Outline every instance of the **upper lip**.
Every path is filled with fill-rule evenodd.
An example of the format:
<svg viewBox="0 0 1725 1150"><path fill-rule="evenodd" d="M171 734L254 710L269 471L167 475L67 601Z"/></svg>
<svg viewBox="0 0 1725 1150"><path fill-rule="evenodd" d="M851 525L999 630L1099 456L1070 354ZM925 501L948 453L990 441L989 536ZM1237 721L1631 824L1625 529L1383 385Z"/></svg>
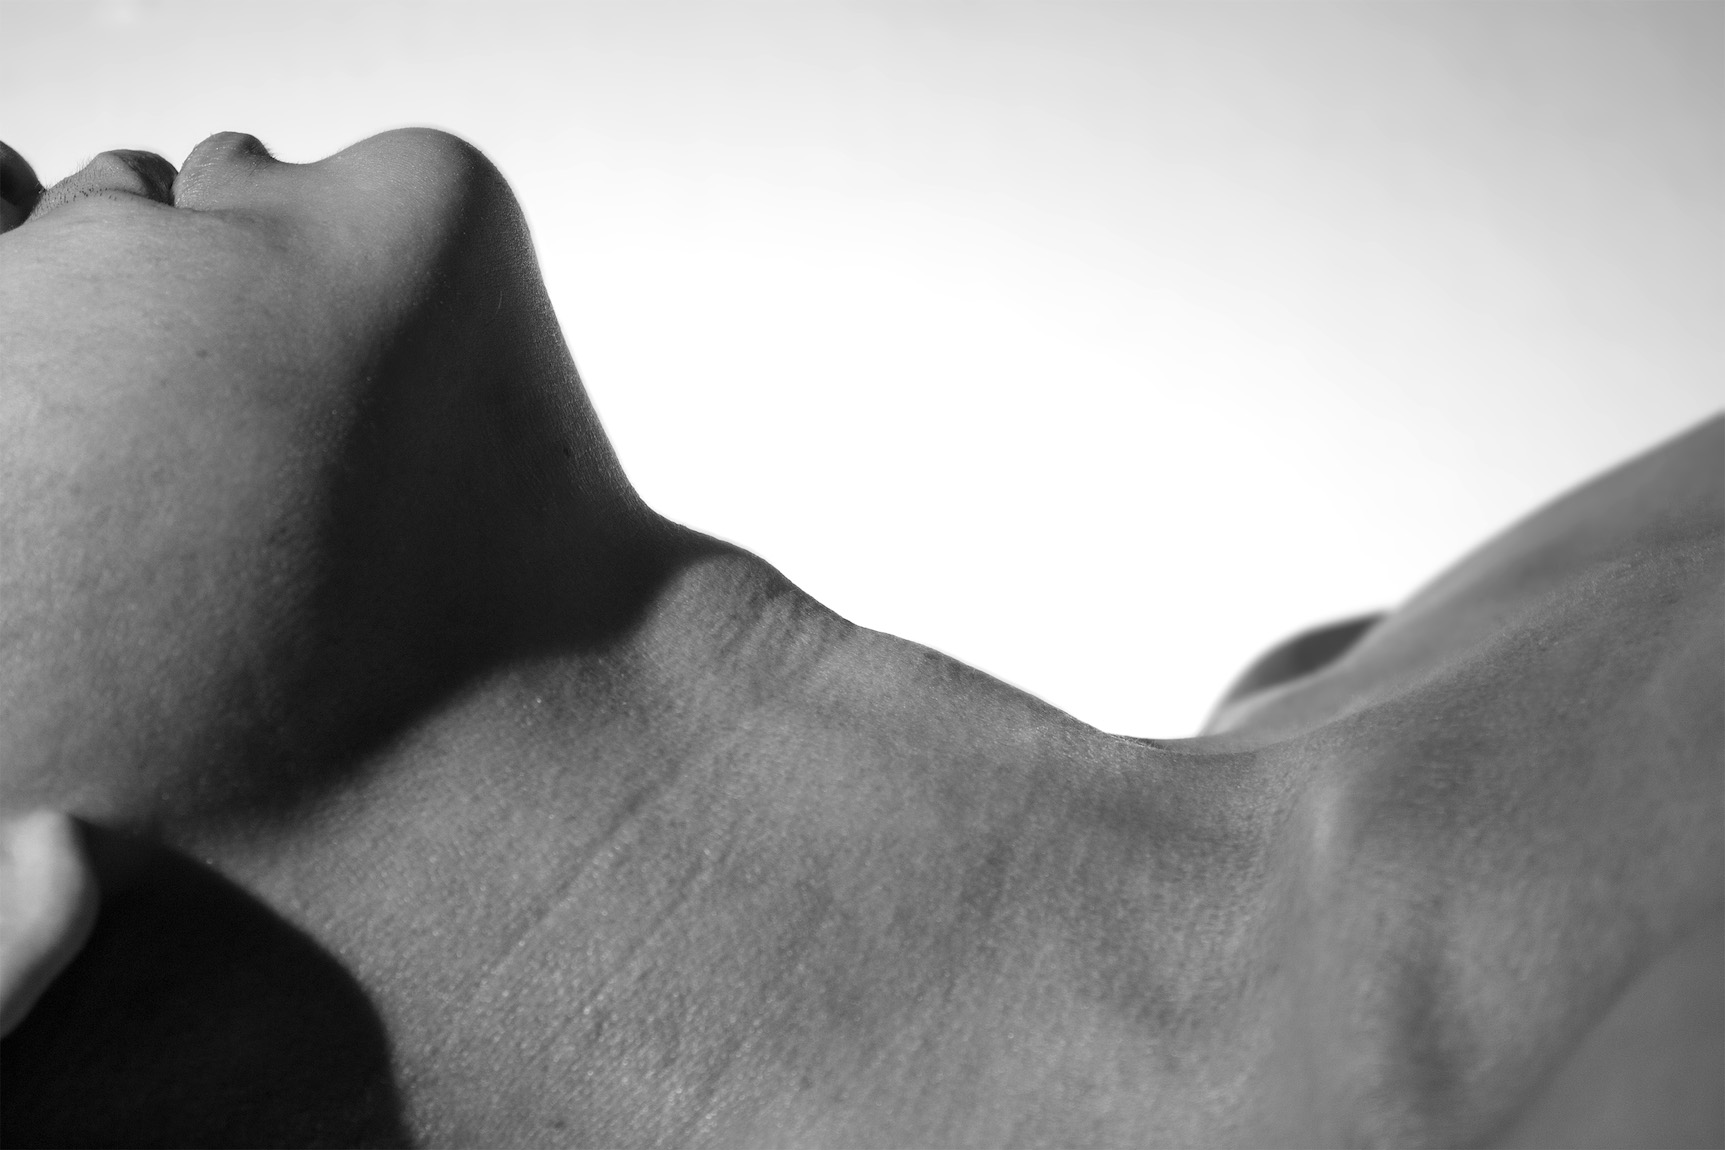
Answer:
<svg viewBox="0 0 1725 1150"><path fill-rule="evenodd" d="M193 147L180 170L156 152L128 149L104 151L71 175L44 190L30 165L16 152L0 143L0 194L4 200L0 231L8 230L27 219L37 218L71 202L91 196L135 196L170 206L197 206L197 188L231 163L269 161L270 153L256 137L238 132L217 132Z"/></svg>
<svg viewBox="0 0 1725 1150"><path fill-rule="evenodd" d="M171 205L173 201L173 185L178 172L171 163L157 153L138 150L117 150L101 153L84 171L105 164L97 178L105 180L112 179L114 184L104 182L103 186L115 190L130 191L137 187L147 198Z"/></svg>
<svg viewBox="0 0 1725 1150"><path fill-rule="evenodd" d="M30 212L30 218L37 218L66 204L89 196L116 193L132 195L171 206L174 202L173 185L177 173L173 165L156 153L138 150L123 149L103 152L78 171L60 181L42 193Z"/></svg>

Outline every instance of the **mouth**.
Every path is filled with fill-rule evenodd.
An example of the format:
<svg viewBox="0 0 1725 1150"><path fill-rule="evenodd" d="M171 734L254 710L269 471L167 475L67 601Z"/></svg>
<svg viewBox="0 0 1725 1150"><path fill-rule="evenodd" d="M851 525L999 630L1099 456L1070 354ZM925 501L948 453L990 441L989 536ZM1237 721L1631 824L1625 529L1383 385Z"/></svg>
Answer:
<svg viewBox="0 0 1725 1150"><path fill-rule="evenodd" d="M257 137L245 133L226 131L213 134L194 147L181 166L172 188L174 202L182 206L194 206L200 190L217 179L222 172L274 162L273 156Z"/></svg>
<svg viewBox="0 0 1725 1150"><path fill-rule="evenodd" d="M156 153L122 148L101 153L82 168L41 193L25 216L25 220L36 220L68 204L87 198L125 199L142 199L170 206L174 204L174 184L177 173L173 165Z"/></svg>
<svg viewBox="0 0 1725 1150"><path fill-rule="evenodd" d="M120 149L102 152L74 173L45 190L32 167L17 151L0 143L0 231L8 231L29 220L38 219L63 206L87 198L134 200L141 199L167 206L197 207L200 190L217 180L223 172L272 161L270 153L255 136L236 132L217 132L193 148L179 169L155 151Z"/></svg>

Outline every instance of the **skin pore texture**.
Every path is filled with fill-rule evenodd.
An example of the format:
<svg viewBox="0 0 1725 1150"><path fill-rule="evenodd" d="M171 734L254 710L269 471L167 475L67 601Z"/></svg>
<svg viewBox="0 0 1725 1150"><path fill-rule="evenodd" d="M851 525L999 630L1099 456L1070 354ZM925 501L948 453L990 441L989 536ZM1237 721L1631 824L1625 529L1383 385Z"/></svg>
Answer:
<svg viewBox="0 0 1725 1150"><path fill-rule="evenodd" d="M32 826L94 869L103 897L88 943L5 1041L5 1136L14 1143L578 1145L1576 1145L1609 1128L1619 1143L1704 1144L1724 1137L1725 1009L1719 1000L1725 849L1721 713L1725 423L1717 419L1611 472L1506 531L1380 621L1264 661L1195 740L1131 739L1101 732L932 650L839 619L754 556L662 520L630 490L583 394L507 185L476 150L444 133L413 129L376 136L314 165L279 164L248 136L218 134L175 169L147 153L104 153L0 238L0 782L5 813L64 812ZM65 896L40 946L76 950L83 896Z"/></svg>

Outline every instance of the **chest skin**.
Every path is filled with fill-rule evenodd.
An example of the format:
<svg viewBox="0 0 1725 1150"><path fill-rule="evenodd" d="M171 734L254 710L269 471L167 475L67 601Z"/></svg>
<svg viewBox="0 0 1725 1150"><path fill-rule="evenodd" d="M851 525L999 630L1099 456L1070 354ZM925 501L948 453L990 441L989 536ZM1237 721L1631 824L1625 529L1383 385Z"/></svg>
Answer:
<svg viewBox="0 0 1725 1150"><path fill-rule="evenodd" d="M392 1117L366 1137L381 1142L550 1145L1471 1144L1517 1134L1618 1002L1724 902L1720 796L1721 425L1716 422L1547 508L1436 581L1334 666L1261 699L1217 735L1171 742L1107 736L929 650L837 620L753 560L733 557L690 565L627 637L597 653L509 663L466 685L290 819L186 834L179 846L204 858L348 976L377 1017L379 1090L331 1104ZM188 1009L177 1025L202 1049L240 1046L234 1015Z"/></svg>

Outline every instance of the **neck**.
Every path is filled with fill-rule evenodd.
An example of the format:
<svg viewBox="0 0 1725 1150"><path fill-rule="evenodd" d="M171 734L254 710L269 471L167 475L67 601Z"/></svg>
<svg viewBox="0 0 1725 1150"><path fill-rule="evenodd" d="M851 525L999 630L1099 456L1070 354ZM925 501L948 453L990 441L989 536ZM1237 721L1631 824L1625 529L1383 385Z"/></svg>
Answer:
<svg viewBox="0 0 1725 1150"><path fill-rule="evenodd" d="M998 682L920 647L845 624L750 556L699 548L684 552L608 641L502 660L392 738L300 818L200 842L199 849L330 948L374 993L410 1079L438 1083L411 1101L422 1134L460 1139L456 1114L531 1114L560 1088L544 1075L576 1072L593 1087L594 1140L635 1140L637 1123L695 1121L694 1110L639 1108L629 1067L648 1057L658 1097L746 1088L780 1060L825 1067L795 1105L868 1123L880 1117L816 1096L847 1079L901 1098L924 1075L947 1081L945 1106L976 1095L959 1078L986 1066L1029 1087L1043 1074L1035 1042L1058 1041L1090 1061L1153 1070L1147 1037L1197 1013L1205 984L1245 974L1246 950L1196 923L1236 919L1229 909L1257 895L1267 842L1261 757L1205 755L1101 734ZM760 1019L762 1049L737 1050L719 1015L739 1011ZM531 1034L533 1049L578 1061L578 1069L496 1051ZM1000 1019L1021 1011L1036 1041L1015 1049Z"/></svg>

